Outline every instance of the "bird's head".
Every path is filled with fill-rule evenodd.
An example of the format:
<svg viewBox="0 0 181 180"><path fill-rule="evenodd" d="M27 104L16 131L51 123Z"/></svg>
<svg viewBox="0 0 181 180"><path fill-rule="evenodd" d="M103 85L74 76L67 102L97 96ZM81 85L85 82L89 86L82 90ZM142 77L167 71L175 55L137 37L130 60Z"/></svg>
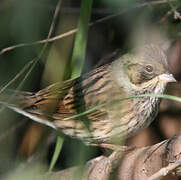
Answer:
<svg viewBox="0 0 181 180"><path fill-rule="evenodd" d="M167 57L164 52L158 45L152 44L151 45L147 45L141 48L140 48L139 52L136 53L131 55L130 56L124 63L124 68L128 77L129 80L133 85L142 87L146 86L151 83L152 84L161 84L165 85L169 82L176 82L176 81L172 74L170 73L167 61Z"/></svg>
<svg viewBox="0 0 181 180"><path fill-rule="evenodd" d="M176 81L172 74L170 73L167 61L167 57L163 50L158 45L154 44L150 44L144 46L137 51L130 54L127 54L117 60L114 64L113 69L114 67L113 74L114 78L118 84L119 84L129 91L135 91L135 90L141 93L147 91L161 93L164 91L165 87L168 82L176 82ZM121 72L120 70L121 67Z"/></svg>

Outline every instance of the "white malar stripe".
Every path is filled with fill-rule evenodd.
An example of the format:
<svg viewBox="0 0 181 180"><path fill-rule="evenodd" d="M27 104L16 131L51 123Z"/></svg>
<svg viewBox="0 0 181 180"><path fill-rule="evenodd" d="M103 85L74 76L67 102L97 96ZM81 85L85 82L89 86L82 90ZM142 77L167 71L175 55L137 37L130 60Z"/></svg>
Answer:
<svg viewBox="0 0 181 180"><path fill-rule="evenodd" d="M45 124L46 125L55 129L58 129L54 126L56 125L52 125L54 124L48 121L44 120L43 120L35 116L31 115L31 114L20 109L16 107L10 106L8 106L9 108L27 117L28 117L33 120L39 123Z"/></svg>

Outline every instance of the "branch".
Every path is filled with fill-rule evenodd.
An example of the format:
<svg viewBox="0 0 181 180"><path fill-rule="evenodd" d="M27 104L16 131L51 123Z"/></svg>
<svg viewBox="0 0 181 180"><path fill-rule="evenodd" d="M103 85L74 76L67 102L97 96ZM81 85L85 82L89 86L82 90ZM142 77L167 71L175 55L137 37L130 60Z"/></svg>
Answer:
<svg viewBox="0 0 181 180"><path fill-rule="evenodd" d="M181 133L169 139L155 145L147 147L141 148L136 148L130 151L123 155L123 152L113 152L110 156L106 157L107 156L102 156L95 158L91 160L81 169L81 167L76 167L57 172L51 173L49 180L64 180L73 179L75 176L75 172L82 171L83 175L82 176L82 180L107 180L111 179L122 180L129 180L136 179L143 180L147 179L152 180L165 176L174 170L181 166ZM179 175L179 172L175 171L176 175Z"/></svg>
<svg viewBox="0 0 181 180"><path fill-rule="evenodd" d="M77 28L76 28L67 32L51 38L49 38L42 40L30 43L23 43L12 46L5 48L0 51L0 55L1 55L9 51L13 50L17 48L31 46L46 43L52 42L59 39L75 34L77 32ZM89 27L106 21L121 15L133 9L143 8L144 7L152 5L156 5L168 3L168 0L159 0L155 1L146 2L141 4L139 4L133 7L125 9L118 13L107 16L96 21L89 24ZM174 2L178 0L176 0L169 0L169 2Z"/></svg>
<svg viewBox="0 0 181 180"><path fill-rule="evenodd" d="M181 166L181 161L180 161L173 163L168 165L168 166L161 169L156 173L149 178L147 179L150 180L157 180L157 179L165 176L177 168Z"/></svg>

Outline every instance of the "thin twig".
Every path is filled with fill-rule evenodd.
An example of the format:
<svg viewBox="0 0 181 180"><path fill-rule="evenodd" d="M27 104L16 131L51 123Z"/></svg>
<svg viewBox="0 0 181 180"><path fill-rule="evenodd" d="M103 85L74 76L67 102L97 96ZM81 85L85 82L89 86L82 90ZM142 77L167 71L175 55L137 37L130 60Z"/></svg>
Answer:
<svg viewBox="0 0 181 180"><path fill-rule="evenodd" d="M27 64L26 64L20 72L11 80L0 90L0 94L1 93L9 86L17 79L28 69L30 65L34 63L36 60L36 58L32 60ZM53 32L53 28L54 29L57 16L60 10L61 4L61 0L59 0L59 2L57 4L54 15L51 26L50 25L50 29L47 37L49 39L51 36ZM47 46L47 42L43 47L38 57L41 58L42 55L44 51Z"/></svg>
<svg viewBox="0 0 181 180"><path fill-rule="evenodd" d="M21 69L19 73L17 73L15 77L8 82L1 90L0 88L0 93L2 93L7 88L16 80L31 66L29 65L33 65L31 67L24 78L23 79L20 84L16 90L20 89L24 82L27 77L33 69L35 64L35 59L32 60L28 63ZM10 102L13 97L18 93L18 91L12 95L8 98L7 102ZM7 106L3 106L0 108L0 112L2 112L6 107Z"/></svg>
<svg viewBox="0 0 181 180"><path fill-rule="evenodd" d="M53 18L49 31L47 38L48 40L52 35L53 31L55 27L56 20L60 11L62 0L59 0L56 6L55 12ZM43 47L39 55L39 59L41 57L47 47L48 43L47 41L46 43Z"/></svg>
<svg viewBox="0 0 181 180"><path fill-rule="evenodd" d="M42 48L40 53L39 53L38 57L36 57L29 62L29 63L25 65L23 69L10 81L0 90L0 94L1 93L10 85L18 78L20 77L20 75L24 73L26 69L28 69L31 64L32 64L32 65L21 82L17 88L15 89L17 90L21 89L21 88L25 81L28 77L39 60L42 56L47 46L48 42L42 47ZM50 28L47 38L50 38L53 32L53 30L55 26L56 19L60 10L62 0L59 0L56 7L52 22ZM18 91L15 93L11 96L11 98L10 96L8 101L9 101L16 95ZM0 113L4 108L4 107L3 105L0 109Z"/></svg>
<svg viewBox="0 0 181 180"><path fill-rule="evenodd" d="M150 177L149 176L148 180L157 180L157 179L167 175L171 172L177 168L181 166L181 161L177 161L179 162L172 163L171 162L168 166L161 169Z"/></svg>
<svg viewBox="0 0 181 180"><path fill-rule="evenodd" d="M59 39L75 34L77 32L77 28L76 28L67 32L51 38L49 38L42 40L30 43L23 43L12 46L5 48L0 51L0 55L1 55L11 50L13 50L17 48L31 46L45 43L52 42ZM168 1L169 0L156 0L158 1L153 1L147 2L140 4L137 5L133 7L125 9L118 13L107 16L96 21L89 24L89 27L93 27L92 26L106 21L121 15L124 13L133 9L141 8L146 6L153 5L163 4L168 3ZM169 2L173 2L178 1L176 0L170 0Z"/></svg>
<svg viewBox="0 0 181 180"><path fill-rule="evenodd" d="M1 93L8 87L17 79L25 72L34 61L33 60L31 61L24 66L19 73L17 73L15 77L8 82L5 86L2 86L4 87L0 89L0 93Z"/></svg>
<svg viewBox="0 0 181 180"><path fill-rule="evenodd" d="M171 0L168 0L168 4L169 4L171 8L174 13L174 19L181 19L181 16L179 12L178 12L176 7L169 1Z"/></svg>
<svg viewBox="0 0 181 180"><path fill-rule="evenodd" d="M160 25L161 24L165 23L168 17L174 12L173 9L169 10L159 21Z"/></svg>

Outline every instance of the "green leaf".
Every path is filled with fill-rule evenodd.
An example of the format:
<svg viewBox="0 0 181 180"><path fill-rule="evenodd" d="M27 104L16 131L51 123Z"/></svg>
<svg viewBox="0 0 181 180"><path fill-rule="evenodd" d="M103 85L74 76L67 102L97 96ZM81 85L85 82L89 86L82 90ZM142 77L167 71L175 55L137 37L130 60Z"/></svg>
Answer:
<svg viewBox="0 0 181 180"><path fill-rule="evenodd" d="M53 167L54 167L57 160L61 151L64 139L60 136L57 136L57 139L54 153L50 164L49 171L50 173L52 171Z"/></svg>
<svg viewBox="0 0 181 180"><path fill-rule="evenodd" d="M75 40L73 51L72 59L71 62L72 74L72 78L74 78L80 76L84 62L85 58L86 49L88 33L88 26L90 18L92 6L92 0L82 0L81 6L80 15L78 26L78 30L76 35Z"/></svg>
<svg viewBox="0 0 181 180"><path fill-rule="evenodd" d="M132 96L132 98L136 98L145 97L147 96L161 98L171 100L181 102L181 98L176 96L164 94L141 94L143 95Z"/></svg>
<svg viewBox="0 0 181 180"><path fill-rule="evenodd" d="M74 78L81 75L83 64L84 64L86 48L88 31L88 26L90 18L92 5L93 0L82 0L80 14L78 26L78 30L76 35L74 45L72 58L71 63L72 74L71 77ZM52 170L56 162L61 151L62 146L63 142L63 137L58 136L57 138L55 151L52 158L49 170L50 171Z"/></svg>
<svg viewBox="0 0 181 180"><path fill-rule="evenodd" d="M68 120L80 117L88 114L89 113L90 113L104 106L109 105L116 103L120 101L126 100L134 98L136 98L149 97L147 96L153 97L162 98L176 101L181 102L181 98L176 96L169 95L163 94L142 94L140 95L132 96L125 98L123 98L116 100L109 101L105 103L103 103L94 107L83 112L69 117L67 118L62 119L64 120Z"/></svg>

